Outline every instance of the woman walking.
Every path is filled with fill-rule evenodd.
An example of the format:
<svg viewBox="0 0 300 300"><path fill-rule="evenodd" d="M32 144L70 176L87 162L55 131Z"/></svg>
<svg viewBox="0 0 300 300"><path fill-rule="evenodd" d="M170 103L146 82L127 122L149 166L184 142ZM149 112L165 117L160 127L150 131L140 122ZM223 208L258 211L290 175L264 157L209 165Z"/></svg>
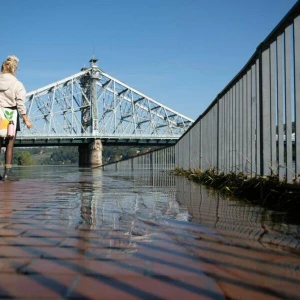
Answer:
<svg viewBox="0 0 300 300"><path fill-rule="evenodd" d="M0 78L0 107L3 107L17 110L19 114L28 128L34 127L26 114L26 109L25 104L26 91L23 84L15 77L15 73L18 68L18 64L19 60L17 57L12 55L13 56L8 56L6 60L2 64ZM14 143L16 138L17 132L13 137L5 138L5 145L6 149L5 156L5 169L4 173L2 177L0 176L3 181L12 179L12 174L11 170L12 166L13 151ZM19 117L18 115L16 127L16 131L20 131L20 124ZM4 139L0 138L0 152Z"/></svg>

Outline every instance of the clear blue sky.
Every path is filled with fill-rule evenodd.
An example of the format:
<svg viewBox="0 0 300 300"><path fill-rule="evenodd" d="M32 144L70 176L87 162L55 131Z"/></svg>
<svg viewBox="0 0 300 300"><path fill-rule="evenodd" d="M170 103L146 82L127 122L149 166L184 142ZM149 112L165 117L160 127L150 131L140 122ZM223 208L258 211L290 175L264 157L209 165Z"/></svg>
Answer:
<svg viewBox="0 0 300 300"><path fill-rule="evenodd" d="M93 55L99 59L98 64L105 72L165 105L195 120L214 99L217 95L244 65L259 45L297 1L292 0L111 0L11 0L1 2L1 13L0 58L2 62L10 53L20 57L20 70L17 76L24 84L28 92L76 73L83 67L89 65L89 60Z"/></svg>

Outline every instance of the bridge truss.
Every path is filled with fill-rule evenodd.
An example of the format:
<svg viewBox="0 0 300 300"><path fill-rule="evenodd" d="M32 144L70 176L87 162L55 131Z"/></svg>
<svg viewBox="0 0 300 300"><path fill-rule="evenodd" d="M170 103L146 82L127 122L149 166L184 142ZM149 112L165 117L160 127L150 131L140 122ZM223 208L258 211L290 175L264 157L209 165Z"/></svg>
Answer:
<svg viewBox="0 0 300 300"><path fill-rule="evenodd" d="M78 73L64 79L28 93L26 105L29 117L34 124L34 128L29 130L22 124L21 131L18 137L19 143L30 140L40 140L45 139L49 140L78 139L94 139L92 138L123 140L133 139L154 140L177 140L192 124L193 120L184 116L109 75L99 69L96 63L98 59L92 59L90 68L83 69Z"/></svg>

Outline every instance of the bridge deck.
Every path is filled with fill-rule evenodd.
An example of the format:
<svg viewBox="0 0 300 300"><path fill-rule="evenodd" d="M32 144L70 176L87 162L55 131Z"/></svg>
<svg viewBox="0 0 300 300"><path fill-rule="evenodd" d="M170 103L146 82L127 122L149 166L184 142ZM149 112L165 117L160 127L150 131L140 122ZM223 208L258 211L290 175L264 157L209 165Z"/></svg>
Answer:
<svg viewBox="0 0 300 300"><path fill-rule="evenodd" d="M15 142L15 147L24 147L47 146L78 146L84 144L88 144L92 142L97 139L101 139L103 145L118 145L122 146L143 145L162 146L173 145L177 142L179 137L163 137L159 138L153 137L140 137L130 136L126 137L105 136L97 137L93 136L73 137L63 137L65 136L57 137L51 137L37 136L35 137L25 137L17 138Z"/></svg>

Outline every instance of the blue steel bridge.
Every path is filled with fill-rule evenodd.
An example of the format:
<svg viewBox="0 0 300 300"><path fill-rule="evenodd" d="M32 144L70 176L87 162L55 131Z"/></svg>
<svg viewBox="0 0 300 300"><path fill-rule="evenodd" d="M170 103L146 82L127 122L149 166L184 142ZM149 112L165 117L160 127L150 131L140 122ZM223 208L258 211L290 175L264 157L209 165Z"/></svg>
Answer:
<svg viewBox="0 0 300 300"><path fill-rule="evenodd" d="M29 117L34 124L34 128L29 130L22 124L21 131L18 135L16 142L16 147L35 146L49 146L89 144L97 139L101 139L102 144L107 145L170 145L174 144L192 124L193 120L169 108L122 82L102 71L97 64L97 59L93 58L90 62L90 68L84 68L78 73L28 93L26 105Z"/></svg>

